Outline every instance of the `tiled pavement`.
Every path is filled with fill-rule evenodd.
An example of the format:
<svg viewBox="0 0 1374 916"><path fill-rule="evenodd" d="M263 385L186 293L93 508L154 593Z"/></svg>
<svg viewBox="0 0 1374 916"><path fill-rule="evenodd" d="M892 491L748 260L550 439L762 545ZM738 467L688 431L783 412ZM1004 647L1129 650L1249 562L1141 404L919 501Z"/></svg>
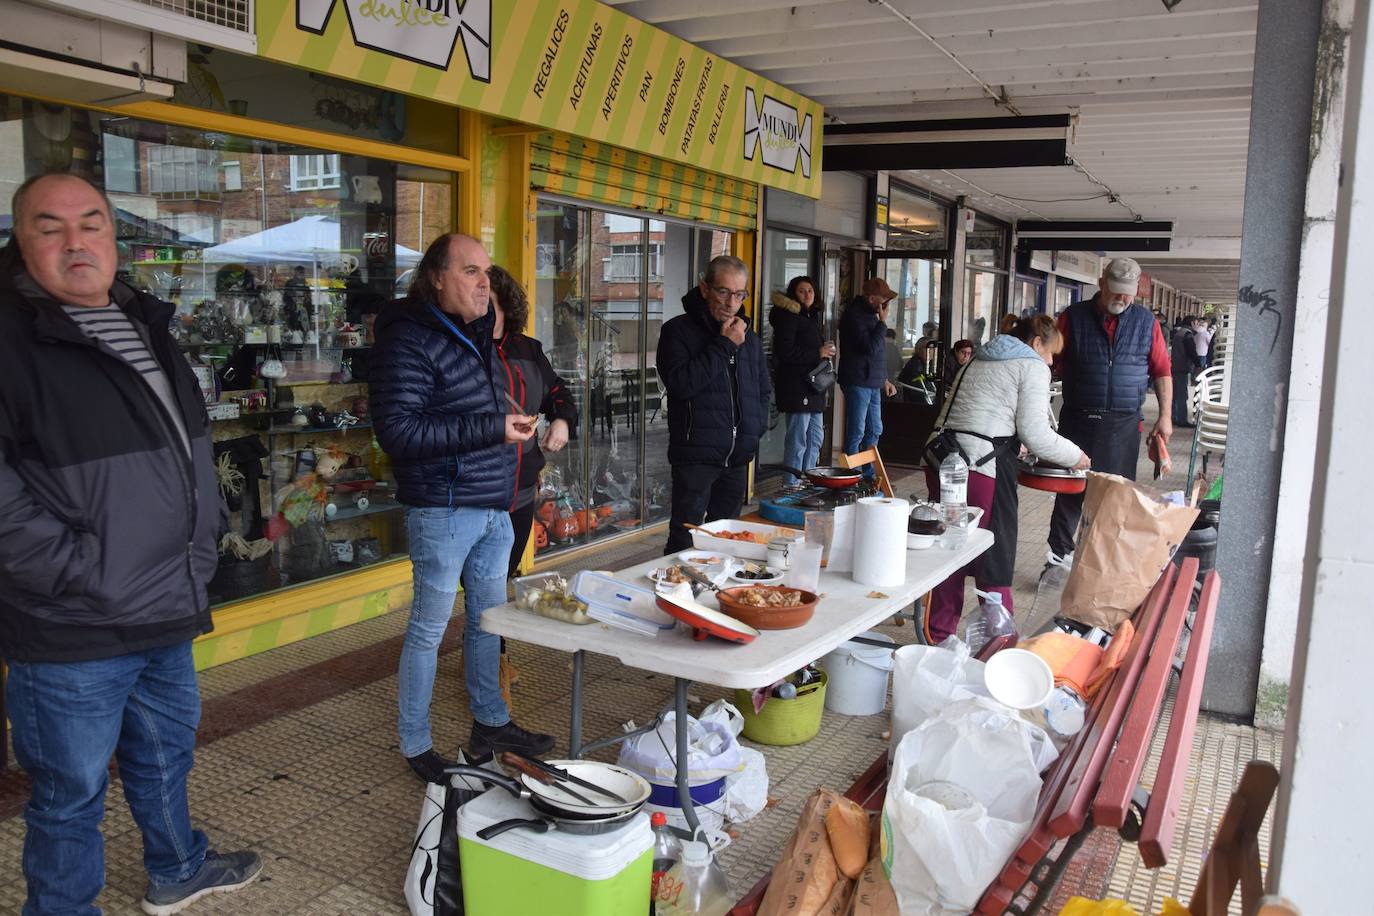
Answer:
<svg viewBox="0 0 1374 916"><path fill-rule="evenodd" d="M193 815L218 848L254 845L268 862L264 880L244 892L203 902L190 912L247 914L404 914L401 888L422 791L397 751L394 734L396 662L406 615L393 614L207 671L200 679L206 709L190 790ZM1132 846L1122 848L1115 835L1099 830L1074 861L1058 900L1073 892L1095 897L1108 892L1129 899L1142 914L1156 912L1164 895L1187 897L1219 816L1246 760L1258 757L1277 762L1281 735L1202 717L1195 742L1184 816L1174 855L1177 864L1155 872L1142 869ZM852 718L826 713L819 737L802 746L765 749L774 806L739 828L739 837L720 855L736 894L742 894L763 875L785 842L806 797L817 785L845 789L884 750L885 717ZM671 698L671 682L593 655L587 663L587 732L609 734L630 718L644 722ZM561 733L567 726L569 656L513 642L510 651L522 678L516 689L516 715L525 726ZM105 820L107 887L99 902L109 914L135 913L144 885L139 838L115 779L111 783ZM24 896L20 867L25 780L14 768L0 776L0 912L18 912ZM469 723L456 624L445 644L435 696L435 745L449 751L466 739ZM1051 497L1023 489L1016 594L1023 629L1039 622L1025 619L1043 560ZM620 568L659 553L661 540L653 538L606 547L580 565ZM693 690L694 704L706 704L725 692L702 684ZM883 629L901 644L914 638L910 625ZM1177 436L1175 444L1179 480L1186 467L1186 442ZM921 488L909 474L896 483L899 496Z"/></svg>

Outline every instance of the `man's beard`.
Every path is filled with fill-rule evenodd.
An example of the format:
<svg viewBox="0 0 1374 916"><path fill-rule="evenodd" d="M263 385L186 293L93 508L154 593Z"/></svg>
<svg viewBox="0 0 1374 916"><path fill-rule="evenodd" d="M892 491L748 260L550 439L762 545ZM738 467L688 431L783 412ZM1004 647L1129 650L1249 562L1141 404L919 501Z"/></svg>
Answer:
<svg viewBox="0 0 1374 916"><path fill-rule="evenodd" d="M1113 301L1108 304L1107 308L1110 314L1117 316L1123 313L1129 307L1129 303L1117 301Z"/></svg>

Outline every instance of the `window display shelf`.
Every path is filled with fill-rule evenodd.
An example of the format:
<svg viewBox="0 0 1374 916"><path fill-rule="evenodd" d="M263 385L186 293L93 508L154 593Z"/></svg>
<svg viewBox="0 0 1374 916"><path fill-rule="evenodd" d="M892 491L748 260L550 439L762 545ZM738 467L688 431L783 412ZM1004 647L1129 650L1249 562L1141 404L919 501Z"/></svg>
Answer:
<svg viewBox="0 0 1374 916"><path fill-rule="evenodd" d="M327 426L323 427L302 427L285 425L267 427L266 432L277 435L298 434L313 434L342 432L371 429L373 424L369 422L360 422L346 427Z"/></svg>
<svg viewBox="0 0 1374 916"><path fill-rule="evenodd" d="M325 525L337 523L368 516L394 512L406 508L402 503L389 502L381 505L370 505L364 509L359 509L355 507L348 507L340 508L333 517L324 519Z"/></svg>

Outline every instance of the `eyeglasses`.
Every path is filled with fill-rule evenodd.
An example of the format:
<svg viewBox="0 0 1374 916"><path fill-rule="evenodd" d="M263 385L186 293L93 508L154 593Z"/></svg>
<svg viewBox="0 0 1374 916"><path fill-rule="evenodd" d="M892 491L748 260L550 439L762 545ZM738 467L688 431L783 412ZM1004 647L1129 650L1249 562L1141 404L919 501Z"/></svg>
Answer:
<svg viewBox="0 0 1374 916"><path fill-rule="evenodd" d="M742 304L748 299L748 290L731 290L725 287L710 287L716 296L722 300L729 301L733 300Z"/></svg>

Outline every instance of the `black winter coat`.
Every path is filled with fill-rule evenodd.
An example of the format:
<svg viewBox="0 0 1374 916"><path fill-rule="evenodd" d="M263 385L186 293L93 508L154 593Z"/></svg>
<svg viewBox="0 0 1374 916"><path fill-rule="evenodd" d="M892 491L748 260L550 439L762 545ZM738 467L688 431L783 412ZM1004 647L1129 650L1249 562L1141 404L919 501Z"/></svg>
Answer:
<svg viewBox="0 0 1374 916"><path fill-rule="evenodd" d="M672 465L693 463L732 466L745 465L755 457L759 442L766 428L771 392L761 341L751 328L739 347L719 333L720 324L712 318L699 288L694 288L681 299L685 313L666 322L661 329L657 351L657 370L668 393L669 461Z"/></svg>
<svg viewBox="0 0 1374 916"><path fill-rule="evenodd" d="M578 410L567 383L555 372L544 352L540 342L520 333L506 333L497 344L497 384L504 393L510 393L526 414L542 414L549 420L562 419L568 423L570 442L577 437ZM511 446L516 464L517 492L511 509L532 502L540 470L546 465L546 459L535 436L516 446Z"/></svg>
<svg viewBox="0 0 1374 916"><path fill-rule="evenodd" d="M886 325L870 307L865 297L857 297L845 310L839 321L839 334L840 342L837 381L839 385L881 388L887 380L886 351Z"/></svg>
<svg viewBox="0 0 1374 916"><path fill-rule="evenodd" d="M773 328L773 377L777 410L783 413L821 413L826 405L826 395L816 393L807 381L807 376L820 361L819 351L824 342L820 308L814 307L804 314L799 303L780 292L775 292L772 297L773 308L769 311L769 321Z"/></svg>
<svg viewBox="0 0 1374 916"><path fill-rule="evenodd" d="M492 312L466 325L447 315L459 333L446 327L437 308L406 299L393 302L378 315L369 369L369 405L378 442L391 459L401 503L423 507L473 507L509 510L515 494L516 466L510 446L505 444L505 415L510 412L495 382L495 355L491 335L495 317Z"/></svg>
<svg viewBox="0 0 1374 916"><path fill-rule="evenodd" d="M178 644L212 629L207 590L218 563L217 543L228 514L219 492L203 398L194 376L168 331L174 307L117 282L111 297L144 331L149 349L167 375L191 444L189 456L161 401L136 370L108 346L93 341L22 271L0 276L0 656L11 662L69 662L106 658Z"/></svg>

